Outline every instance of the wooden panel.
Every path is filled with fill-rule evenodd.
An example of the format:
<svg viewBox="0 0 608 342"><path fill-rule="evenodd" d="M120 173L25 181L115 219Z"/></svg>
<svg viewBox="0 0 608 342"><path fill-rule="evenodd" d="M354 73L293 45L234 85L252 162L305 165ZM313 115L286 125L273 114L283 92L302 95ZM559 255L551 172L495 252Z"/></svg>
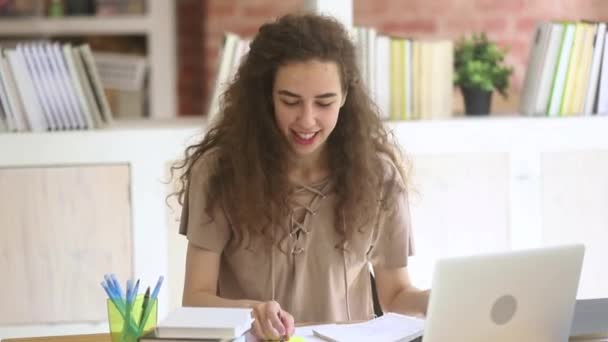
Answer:
<svg viewBox="0 0 608 342"><path fill-rule="evenodd" d="M441 257L509 249L509 158L506 153L496 153L467 153L415 155L412 159L413 167L411 178L412 187L410 197L410 203L412 214L412 223L416 254L411 260L410 267L416 285L424 287L430 286L434 262Z"/></svg>
<svg viewBox="0 0 608 342"><path fill-rule="evenodd" d="M543 244L548 245L577 242L584 243L586 247L584 262L578 296L584 298L608 297L608 273L606 273L606 260L608 260L608 196L608 150L600 151L581 151L546 153L542 154L542 232Z"/></svg>
<svg viewBox="0 0 608 342"><path fill-rule="evenodd" d="M129 165L108 165L104 166L84 166L12 169L0 169L0 228L2 235L0 242L0 273L3 277L0 294L0 325L32 323L77 322L106 320L105 295L100 285L104 273L115 272L122 280L132 275L132 254L129 188Z"/></svg>

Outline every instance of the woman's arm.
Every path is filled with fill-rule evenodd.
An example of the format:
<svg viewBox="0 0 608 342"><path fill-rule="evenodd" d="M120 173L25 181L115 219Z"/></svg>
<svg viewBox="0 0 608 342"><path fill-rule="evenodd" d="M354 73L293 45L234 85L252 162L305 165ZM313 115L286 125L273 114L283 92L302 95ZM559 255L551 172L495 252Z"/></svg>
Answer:
<svg viewBox="0 0 608 342"><path fill-rule="evenodd" d="M253 309L254 320L253 327L254 335L263 339L277 339L282 336L290 337L294 332L294 321L292 315L281 309L278 303L274 301L264 302L249 300L232 300L222 298L216 295L220 261L220 254L206 250L189 243L187 248L185 280L182 305L187 306L228 307L241 307Z"/></svg>
<svg viewBox="0 0 608 342"><path fill-rule="evenodd" d="M389 268L374 267L374 272L378 295L383 312L394 312L414 316L425 316L427 311L430 290L421 290L414 287L411 283L407 267L387 269Z"/></svg>
<svg viewBox="0 0 608 342"><path fill-rule="evenodd" d="M185 277L182 305L187 306L227 307L239 307L252 308L261 302L250 300L231 300L222 298L216 295L220 261L220 254L206 250L189 243L187 251Z"/></svg>

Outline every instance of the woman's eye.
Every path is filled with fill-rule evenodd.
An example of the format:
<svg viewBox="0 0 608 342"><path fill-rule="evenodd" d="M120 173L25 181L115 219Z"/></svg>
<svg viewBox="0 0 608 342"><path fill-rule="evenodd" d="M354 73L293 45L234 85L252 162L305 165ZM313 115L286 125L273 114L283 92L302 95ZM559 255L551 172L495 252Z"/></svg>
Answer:
<svg viewBox="0 0 608 342"><path fill-rule="evenodd" d="M298 104L300 102L298 101L282 101L285 105L290 106L294 106Z"/></svg>
<svg viewBox="0 0 608 342"><path fill-rule="evenodd" d="M321 107L328 107L332 105L332 102L326 103L322 103L318 102L317 105Z"/></svg>

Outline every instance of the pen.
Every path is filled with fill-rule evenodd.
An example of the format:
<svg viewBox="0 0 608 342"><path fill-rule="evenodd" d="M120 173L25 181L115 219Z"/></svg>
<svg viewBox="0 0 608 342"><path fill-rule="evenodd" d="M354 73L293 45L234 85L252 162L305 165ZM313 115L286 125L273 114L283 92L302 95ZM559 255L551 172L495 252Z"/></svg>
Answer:
<svg viewBox="0 0 608 342"><path fill-rule="evenodd" d="M135 284L133 289L132 290L131 297L131 301L132 305L136 302L139 289L140 280L138 278Z"/></svg>
<svg viewBox="0 0 608 342"><path fill-rule="evenodd" d="M108 286L105 282L101 282L101 285L106 293L107 293L108 297L118 310L124 316L123 310L117 301L113 292Z"/></svg>
<svg viewBox="0 0 608 342"><path fill-rule="evenodd" d="M115 274L114 275L113 273L109 275L110 279L110 283L112 284L116 291L116 292L122 300L123 296L122 289Z"/></svg>
<svg viewBox="0 0 608 342"><path fill-rule="evenodd" d="M140 323L139 332L142 333L145 326L145 324L154 306L154 301L157 300L158 294L164 278L163 276L160 276L157 282L150 298L148 301L148 304L145 309L144 315ZM151 298L152 302L149 302ZM145 296L144 299L145 301Z"/></svg>
<svg viewBox="0 0 608 342"><path fill-rule="evenodd" d="M144 323L145 311L146 311L149 304L150 292L150 287L148 286L144 295L144 296L141 313L140 316L139 325L140 327L139 328L140 332L144 327Z"/></svg>
<svg viewBox="0 0 608 342"><path fill-rule="evenodd" d="M130 323L128 323L130 326L131 316L132 297L133 289L133 282L130 278L127 282L126 291L126 315L125 319Z"/></svg>

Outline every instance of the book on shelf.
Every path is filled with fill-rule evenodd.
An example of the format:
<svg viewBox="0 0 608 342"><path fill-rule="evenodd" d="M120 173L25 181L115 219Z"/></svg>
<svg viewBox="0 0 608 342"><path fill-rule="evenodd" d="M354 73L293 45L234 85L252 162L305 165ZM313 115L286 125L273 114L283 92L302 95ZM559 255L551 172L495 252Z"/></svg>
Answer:
<svg viewBox="0 0 608 342"><path fill-rule="evenodd" d="M146 57L138 55L121 53L95 52L94 55L95 64L106 94L110 108L115 118L126 118L135 119L144 117L146 110L146 100L148 63Z"/></svg>
<svg viewBox="0 0 608 342"><path fill-rule="evenodd" d="M378 32L375 28L354 27L351 35L356 49L357 62L362 82L376 104L381 118L385 120L402 120L446 118L452 116L453 98L453 42L449 40L408 39L399 37L392 37ZM249 40L230 32L226 32L219 59L215 82L209 103L207 114L208 120L215 120L220 110L222 96L248 50Z"/></svg>
<svg viewBox="0 0 608 342"><path fill-rule="evenodd" d="M35 132L98 128L111 123L113 116L102 85L91 49L88 45L73 46L56 42L28 42L18 44L13 48L0 48L0 105L2 109L0 130L13 132L36 131Z"/></svg>
<svg viewBox="0 0 608 342"><path fill-rule="evenodd" d="M252 323L251 309L237 308L183 307L180 307L169 313L167 317L158 324L154 332L154 337L158 339L184 339L231 340L240 338L249 331Z"/></svg>
<svg viewBox="0 0 608 342"><path fill-rule="evenodd" d="M566 21L538 22L531 44L529 58L523 85L519 108L521 113L531 116L563 116L607 114L608 109L599 105L602 96L601 81L604 77L608 78L608 65L604 66L606 39L606 23L601 22L581 21L574 22Z"/></svg>
<svg viewBox="0 0 608 342"><path fill-rule="evenodd" d="M208 120L215 120L220 110L221 95L226 91L228 85L232 80L240 64L241 60L246 54L249 48L249 40L241 38L237 34L230 32L226 32L224 35L224 42L220 54L218 69L214 86L210 100L207 115Z"/></svg>

